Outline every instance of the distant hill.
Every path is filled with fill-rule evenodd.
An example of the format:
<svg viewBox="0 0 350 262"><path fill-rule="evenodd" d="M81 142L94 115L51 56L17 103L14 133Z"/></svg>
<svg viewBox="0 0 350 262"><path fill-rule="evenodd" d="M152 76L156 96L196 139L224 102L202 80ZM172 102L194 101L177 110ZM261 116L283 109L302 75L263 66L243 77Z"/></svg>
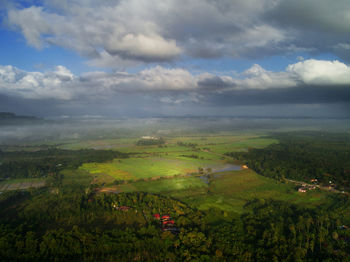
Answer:
<svg viewBox="0 0 350 262"><path fill-rule="evenodd" d="M9 112L0 112L0 125L4 125L21 124L26 124L35 123L41 121L43 121L43 119L35 117L36 116L27 116L17 115L13 113Z"/></svg>

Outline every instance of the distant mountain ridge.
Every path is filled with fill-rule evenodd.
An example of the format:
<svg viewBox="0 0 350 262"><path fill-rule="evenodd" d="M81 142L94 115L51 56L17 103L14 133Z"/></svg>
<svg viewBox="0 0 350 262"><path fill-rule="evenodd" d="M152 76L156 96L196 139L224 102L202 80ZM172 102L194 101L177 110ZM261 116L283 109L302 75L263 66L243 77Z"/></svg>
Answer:
<svg viewBox="0 0 350 262"><path fill-rule="evenodd" d="M5 125L14 125L29 124L42 123L40 122L44 119L33 116L29 116L17 115L15 113L9 112L0 112L0 125L4 126Z"/></svg>
<svg viewBox="0 0 350 262"><path fill-rule="evenodd" d="M34 116L28 116L16 115L15 113L7 112L0 112L0 119L31 119L35 120L34 119L38 120L40 119Z"/></svg>

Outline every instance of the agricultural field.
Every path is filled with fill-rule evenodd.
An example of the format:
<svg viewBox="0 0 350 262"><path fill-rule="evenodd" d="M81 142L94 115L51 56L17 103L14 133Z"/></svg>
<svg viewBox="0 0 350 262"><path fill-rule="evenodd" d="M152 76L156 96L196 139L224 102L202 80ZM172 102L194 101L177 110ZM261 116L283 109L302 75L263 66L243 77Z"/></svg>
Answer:
<svg viewBox="0 0 350 262"><path fill-rule="evenodd" d="M302 202L305 197L298 194L293 185L282 184L271 179L258 175L251 170L219 172L223 170L236 170L240 169L231 157L226 157L223 153L235 151L245 151L249 148L261 148L277 142L277 140L255 135L219 135L170 137L165 139L165 145L159 146L136 146L137 139L131 139L100 141L90 141L84 145L90 148L98 146L109 146L114 149L132 154L130 158L124 159L118 159L105 163L85 163L79 168L80 172L90 175L95 183L105 185L99 190L113 192L128 192L141 191L160 194L166 194L185 202L201 210L207 210L215 208L234 213L242 213L244 205L253 198L271 198L281 200L290 200L296 202ZM199 166L206 171L208 167L213 173L208 181L197 175ZM307 194L306 198L314 202L322 201L322 196ZM119 185L114 185L113 180L128 181Z"/></svg>
<svg viewBox="0 0 350 262"><path fill-rule="evenodd" d="M143 155L126 159L116 159L107 163L86 163L81 166L80 169L96 175L105 174L113 177L117 180L131 180L149 178L154 178L166 176L171 176L194 173L198 172L198 167L206 168L211 167L211 168L223 165L225 161L216 159L219 158L214 155L210 158L204 158L205 153L199 158L186 157L177 154L173 154L153 156L147 156Z"/></svg>
<svg viewBox="0 0 350 262"><path fill-rule="evenodd" d="M161 179L154 181L138 181L131 183L119 185L114 187L115 192L135 192L139 191L165 194L178 199L200 210L209 210L213 208L220 209L227 212L236 213L244 213L244 205L249 201L255 198L262 199L267 199L282 200L307 206L316 206L326 202L330 193L322 191L309 191L306 193L301 193L297 192L294 184L284 184L257 174L253 171L248 169L248 170L233 171L216 173L212 174L208 184L202 177L198 176L174 177L176 178Z"/></svg>
<svg viewBox="0 0 350 262"><path fill-rule="evenodd" d="M223 154L227 152L242 151L247 151L247 149L252 148L262 148L274 143L277 143L278 141L274 139L266 138L257 138L253 137L253 138L244 139L236 141L231 141L213 144L206 145L205 147L209 149L211 151L217 153Z"/></svg>
<svg viewBox="0 0 350 262"><path fill-rule="evenodd" d="M179 191L196 190L199 188L205 191L208 189L208 184L203 181L197 177L191 176L186 176L182 177L167 178L150 181L137 181L137 182L120 185L115 187L116 192L134 192L138 191L149 192L159 194L163 193L172 195Z"/></svg>
<svg viewBox="0 0 350 262"><path fill-rule="evenodd" d="M185 174L197 172L199 167L216 169L228 162L232 162L232 159L223 155L223 153L242 150L243 151L251 147L262 147L278 141L267 138L260 138L254 135L220 135L222 136L178 137L173 137L165 138L166 143L164 145L136 146L137 138L101 140L86 141L85 143L69 144L65 144L60 148L71 149L91 148L98 149L112 149L132 154L130 158L121 160L117 159L107 163L91 163L83 164L80 169L95 175L108 175L118 180L129 180Z"/></svg>
<svg viewBox="0 0 350 262"><path fill-rule="evenodd" d="M153 153L180 152L193 150L193 148L186 146L182 146L177 143L180 142L187 144L195 144L197 148L201 149L204 148L208 148L212 151L218 153L223 153L235 151L244 151L251 147L258 148L267 146L273 143L277 143L277 140L256 135L246 135L227 134L223 135L212 135L169 137L165 137L165 142L164 146L160 146L156 145L152 146L136 146L137 141L141 138L125 138L111 139L89 140L72 143L67 142L57 146L62 149L74 150L83 149L94 149L98 150L105 149L116 150L127 153Z"/></svg>
<svg viewBox="0 0 350 262"><path fill-rule="evenodd" d="M10 180L0 181L0 192L14 190L23 190L31 188L37 188L45 186L45 179L39 178L25 178L21 179L12 179Z"/></svg>

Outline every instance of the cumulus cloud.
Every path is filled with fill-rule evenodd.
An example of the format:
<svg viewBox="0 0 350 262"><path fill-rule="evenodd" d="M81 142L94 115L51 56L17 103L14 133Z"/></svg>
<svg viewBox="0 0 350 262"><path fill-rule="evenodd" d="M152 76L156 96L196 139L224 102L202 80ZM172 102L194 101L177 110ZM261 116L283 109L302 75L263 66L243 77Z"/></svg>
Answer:
<svg viewBox="0 0 350 262"><path fill-rule="evenodd" d="M54 45L75 50L82 55L94 60L94 65L109 66L120 66L120 62L130 63L130 61L153 62L171 61L184 54L196 57L210 58L227 55L237 57L242 56L259 56L265 54L259 53L262 49L267 49L271 52L286 41L288 34L279 28L268 24L260 19L264 11L269 10L275 6L275 0L269 0L259 1L255 0L239 1L223 0L217 1L205 0L180 1L170 0L160 2L152 0L108 1L98 2L81 0L67 1L49 0L39 4L28 7L9 8L7 15L8 24L22 33L30 45L38 48L48 45ZM115 60L114 64L110 60L106 60L107 55Z"/></svg>
<svg viewBox="0 0 350 262"><path fill-rule="evenodd" d="M305 103L318 101L327 102L327 98L333 102L350 100L350 66L336 60L330 61L309 59L288 66L285 71L277 72L269 71L256 64L247 70L234 76L226 75L217 75L209 73L194 74L182 68L167 68L159 66L144 69L136 73L120 72L109 73L99 71L85 73L79 76L73 74L66 68L58 65L54 70L45 72L27 72L11 66L0 66L0 94L10 96L32 99L51 99L65 101L80 101L80 103L88 103L94 100L104 102L117 97L130 96L142 96L146 99L151 98L165 104L200 103L214 99L212 98L228 99L237 103L245 100L241 97L259 96L261 99L260 103L275 103L279 101L285 103L289 100L298 101Z"/></svg>
<svg viewBox="0 0 350 262"><path fill-rule="evenodd" d="M167 41L162 37L157 35L151 36L146 36L142 34L136 35L128 34L120 39L116 39L114 38L107 42L107 49L108 53L112 54L118 54L121 58L132 59L137 59L145 61L165 61L170 60L177 56L181 53L181 49L177 47L174 40Z"/></svg>
<svg viewBox="0 0 350 262"><path fill-rule="evenodd" d="M36 0L32 6L7 7L7 24L21 32L29 44L38 48L48 45L54 45L72 49L94 61L94 65L107 66L128 66L132 62L157 62L171 61L183 55L204 58L213 58L222 56L241 57L257 57L301 51L314 52L334 52L344 59L350 59L348 48L350 44L350 2L346 0L338 0L336 4L329 5L329 0L290 1L286 0L221 0L217 1L207 0L168 0L160 2L153 0L131 0L127 1L111 0L101 2L81 0L50 0L41 2Z"/></svg>
<svg viewBox="0 0 350 262"><path fill-rule="evenodd" d="M0 93L27 98L43 99L52 98L67 100L72 99L74 90L70 89L71 84L75 82L75 77L68 69L62 66L58 66L52 71L46 73L36 72L27 72L11 66L0 66Z"/></svg>
<svg viewBox="0 0 350 262"><path fill-rule="evenodd" d="M150 14L154 14L153 8L145 1L106 1L97 5L92 1L73 1L69 3L65 1L60 5L55 1L49 1L44 3L45 7L41 6L33 6L25 8L10 9L8 12L8 23L11 27L21 31L29 44L35 47L39 48L46 45L54 45L75 50L82 55L96 60L102 56L106 51L111 57L115 57L117 61L124 60L151 62L156 61L168 61L174 59L182 53L182 49L177 45L176 40L170 37L166 37L160 33L160 25L153 21Z"/></svg>
<svg viewBox="0 0 350 262"><path fill-rule="evenodd" d="M332 61L324 61L311 59L288 66L287 71L293 75L294 75L303 83L309 85L319 85L323 86L332 85L350 85L350 67L345 64L341 62L336 60Z"/></svg>

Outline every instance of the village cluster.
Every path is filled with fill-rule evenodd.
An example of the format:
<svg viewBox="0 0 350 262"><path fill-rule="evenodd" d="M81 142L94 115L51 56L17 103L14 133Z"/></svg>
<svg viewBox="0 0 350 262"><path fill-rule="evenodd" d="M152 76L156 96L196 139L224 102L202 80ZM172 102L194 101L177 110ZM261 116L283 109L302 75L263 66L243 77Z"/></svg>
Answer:
<svg viewBox="0 0 350 262"><path fill-rule="evenodd" d="M170 232L176 234L180 232L180 230L179 228L175 226L175 222L173 218L169 215L167 214L161 215L158 213L153 215L153 218L160 222L160 227L163 232L169 231ZM113 208L116 210L120 211L124 211L125 212L132 208L128 206L118 206L115 204L113 204Z"/></svg>
<svg viewBox="0 0 350 262"><path fill-rule="evenodd" d="M308 191L309 190L313 190L317 188L318 186L318 179L311 179L310 181L311 185L309 184L304 183L303 182L302 187L298 188L298 192L300 192L304 193Z"/></svg>
<svg viewBox="0 0 350 262"><path fill-rule="evenodd" d="M313 190L317 188L320 188L325 189L330 191L334 191L336 186L331 180L330 182L329 180L328 185L324 186L320 186L318 183L318 179L314 179L316 178L310 180L310 184L303 183L301 187L298 188L298 192L304 193L308 191L309 190ZM341 192L344 193L344 191Z"/></svg>
<svg viewBox="0 0 350 262"><path fill-rule="evenodd" d="M181 231L175 225L175 221L167 214L161 216L161 215L157 213L158 214L154 214L153 217L161 222L161 228L163 232L168 231L174 233L178 233Z"/></svg>

